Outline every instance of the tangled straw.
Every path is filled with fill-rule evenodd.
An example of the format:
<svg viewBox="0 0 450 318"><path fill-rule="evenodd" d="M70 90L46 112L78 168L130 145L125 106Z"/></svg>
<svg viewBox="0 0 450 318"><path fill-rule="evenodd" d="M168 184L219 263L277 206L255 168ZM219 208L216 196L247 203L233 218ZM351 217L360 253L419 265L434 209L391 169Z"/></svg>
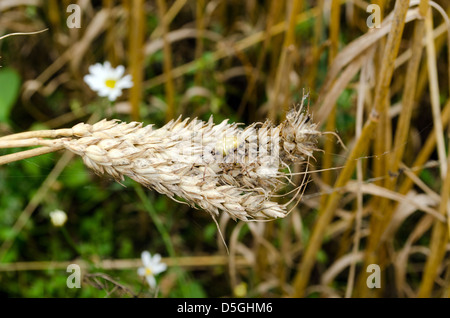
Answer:
<svg viewBox="0 0 450 318"><path fill-rule="evenodd" d="M62 149L66 149L82 157L84 164L99 175L108 174L120 183L126 176L147 187L168 196L176 201L180 198L190 205L206 210L214 217L224 210L234 219L239 219L244 221L282 218L287 215L287 203L281 204L273 200L281 188L290 182L289 165L296 163L304 164L311 157L316 149L316 138L321 134L304 109L303 104L297 109L291 110L280 125L274 126L268 121L261 123L255 123L242 130L237 123L230 123L226 120L216 126L211 119L207 122L196 119L172 120L160 129L153 129L152 125L145 126L136 122L126 123L115 120L102 120L92 125L83 123L77 124L71 129L30 132L8 136L0 138L0 148L39 145L44 147L31 150L38 154ZM46 137L57 138L52 140L42 139ZM297 187L297 194L304 183ZM20 153L5 156L21 156ZM19 158L27 157L28 153Z"/></svg>

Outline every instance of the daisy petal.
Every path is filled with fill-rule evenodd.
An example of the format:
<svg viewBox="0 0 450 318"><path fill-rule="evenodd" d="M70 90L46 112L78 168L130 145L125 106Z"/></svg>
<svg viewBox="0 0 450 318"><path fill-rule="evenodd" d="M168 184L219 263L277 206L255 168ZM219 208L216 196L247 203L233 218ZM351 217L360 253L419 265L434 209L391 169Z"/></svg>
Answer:
<svg viewBox="0 0 450 318"><path fill-rule="evenodd" d="M103 66L99 63L94 64L96 65L91 65L89 68L89 72L94 75L98 75L103 73Z"/></svg>
<svg viewBox="0 0 450 318"><path fill-rule="evenodd" d="M103 65L103 68L108 71L112 70L112 69L111 65L109 61L105 61Z"/></svg>
<svg viewBox="0 0 450 318"><path fill-rule="evenodd" d="M124 66L120 65L119 66L118 65L114 71L115 77L116 78L121 78L123 75L125 71L125 70Z"/></svg>
<svg viewBox="0 0 450 318"><path fill-rule="evenodd" d="M153 273L156 275L163 272L167 269L167 265L163 263L159 263L155 265L154 265L153 269Z"/></svg>
<svg viewBox="0 0 450 318"><path fill-rule="evenodd" d="M117 81L116 85L122 89L127 88L131 88L133 85L132 79L131 75L126 75L126 76Z"/></svg>
<svg viewBox="0 0 450 318"><path fill-rule="evenodd" d="M139 276L145 276L146 270L144 267L139 267L137 271Z"/></svg>
<svg viewBox="0 0 450 318"><path fill-rule="evenodd" d="M113 89L115 90L110 91L108 95L109 100L111 101L115 101L117 98L118 97L122 95L122 91L118 89Z"/></svg>
<svg viewBox="0 0 450 318"><path fill-rule="evenodd" d="M90 75L86 75L84 78L84 80L92 90L98 91L99 90L103 87L101 84L94 76Z"/></svg>
<svg viewBox="0 0 450 318"><path fill-rule="evenodd" d="M152 263L154 264L158 264L161 260L161 255L157 253L152 257Z"/></svg>
<svg viewBox="0 0 450 318"><path fill-rule="evenodd" d="M143 251L141 254L141 258L144 265L145 266L150 266L152 258L151 259L151 254L147 251Z"/></svg>
<svg viewBox="0 0 450 318"><path fill-rule="evenodd" d="M147 274L146 279L151 288L154 289L156 286L156 281L154 277L155 276L149 275L148 276Z"/></svg>

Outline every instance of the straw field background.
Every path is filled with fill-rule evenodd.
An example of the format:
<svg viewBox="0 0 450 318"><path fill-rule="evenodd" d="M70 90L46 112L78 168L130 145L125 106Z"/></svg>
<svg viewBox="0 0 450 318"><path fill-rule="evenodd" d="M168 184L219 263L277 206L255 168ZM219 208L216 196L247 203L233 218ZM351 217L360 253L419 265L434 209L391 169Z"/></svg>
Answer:
<svg viewBox="0 0 450 318"><path fill-rule="evenodd" d="M0 136L32 130L69 128L79 123L115 118L126 122L137 121L160 127L179 116L208 120L212 114L216 125L225 119L247 125L269 119L276 125L283 121L287 112L307 95L308 112L321 131L332 133L319 136L318 148L308 166L309 179L300 203L284 218L262 222L235 221L224 212L216 219L221 233L209 213L176 202L127 178L120 184L110 178L97 176L70 152L60 151L0 165L0 295L19 297L450 297L450 261L449 246L450 186L449 125L450 114L449 19L450 4L446 1L414 1L262 0L236 0L78 1L81 28L69 28L69 0L0 0L0 35L47 30L34 34L9 36L0 40ZM113 66L123 65L135 84L113 103L106 103L82 81L91 65L109 60ZM143 250L161 254L169 269L157 276L158 291L150 291L144 279L137 275ZM82 288L67 288L68 264L80 264L82 272ZM49 215L54 209L64 210L69 218L63 227L53 227ZM24 149L0 149L1 156ZM369 288L368 277L373 277L379 288ZM292 179L297 185L302 181L300 173Z"/></svg>

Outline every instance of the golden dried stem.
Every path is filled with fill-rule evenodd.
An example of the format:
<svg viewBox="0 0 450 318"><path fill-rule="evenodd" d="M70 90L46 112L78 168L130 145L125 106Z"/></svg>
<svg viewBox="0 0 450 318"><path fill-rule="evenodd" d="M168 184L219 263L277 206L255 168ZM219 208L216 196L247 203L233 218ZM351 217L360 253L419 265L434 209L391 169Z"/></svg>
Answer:
<svg viewBox="0 0 450 318"><path fill-rule="evenodd" d="M133 80L133 86L130 90L131 118L137 122L140 118L140 112L139 108L142 97L143 67L143 53L142 49L144 41L145 30L144 15L144 0L132 0L130 10L129 45L129 60L130 70Z"/></svg>
<svg viewBox="0 0 450 318"><path fill-rule="evenodd" d="M73 130L70 128L68 129L45 130L44 130L24 132L0 137L0 141L15 140L23 139L36 138L48 138L65 137L69 137L73 136Z"/></svg>
<svg viewBox="0 0 450 318"><path fill-rule="evenodd" d="M9 163L29 158L57 151L63 149L62 145L59 147L42 147L24 151L7 155L0 156L0 166Z"/></svg>
<svg viewBox="0 0 450 318"><path fill-rule="evenodd" d="M271 28L268 35L263 31L257 32L235 43L234 48L234 52L239 51L243 51L251 47L260 42L264 41L268 36L273 37L283 32L287 29L288 23L284 21L279 23L278 23ZM171 72L173 79L177 78L196 68L199 61L195 60L174 68L173 68ZM314 8L299 14L295 17L296 25L302 22L317 16L319 12L315 6ZM146 82L146 88L149 89L162 84L168 79L165 73L154 77ZM223 49L219 49L212 54L210 58L212 64L213 63L230 55L230 50Z"/></svg>
<svg viewBox="0 0 450 318"><path fill-rule="evenodd" d="M289 88L288 75L290 71L290 64L291 56L290 51L292 50L291 46L295 45L295 35L296 17L300 8L300 0L292 0L292 6L290 12L289 20L283 44L281 55L277 69L276 77L274 83L274 90L272 94L272 104L270 108L268 118L275 123L279 104L279 99L280 93L283 87L284 93L283 95L289 94Z"/></svg>
<svg viewBox="0 0 450 318"><path fill-rule="evenodd" d="M0 141L0 149L5 148L25 147L42 146L53 147L57 147L61 145L61 141L59 140L46 140L38 138L29 138L31 139L12 140Z"/></svg>
<svg viewBox="0 0 450 318"><path fill-rule="evenodd" d="M434 127L434 131L436 135L438 158L440 165L441 176L444 180L446 173L446 157L444 137L443 128L440 116L440 102L438 77L437 70L435 45L432 33L433 33L433 24L431 10L430 8L425 20L426 38L427 61L430 93Z"/></svg>
<svg viewBox="0 0 450 318"><path fill-rule="evenodd" d="M205 0L196 0L196 17L195 15L196 22L196 26L197 34L195 52L195 59L201 59L204 49L204 39L203 39L205 28ZM202 76L203 72L196 72L194 78L194 82L196 86L202 86ZM167 41L167 35L164 39L164 47Z"/></svg>
<svg viewBox="0 0 450 318"><path fill-rule="evenodd" d="M387 156L381 155L388 152L388 148L385 148L387 135L382 134L386 128L383 126L379 126L382 130L377 129L377 136L384 135L382 140L378 138L376 153L380 156L375 163L385 160L385 165L381 166L381 164L376 165L377 176L387 175L387 168L386 163L390 162L389 169L392 171L397 171L402 158L409 129L409 124L414 104L414 94L408 93L415 90L418 70L420 63L423 48L422 43L424 32L424 21L419 19L415 23L414 35L412 42L412 55L408 64L402 104L403 109L400 115L399 122L396 133L393 151ZM385 254L380 253L379 247L380 237L390 222L392 216L393 206L388 207L388 203L386 199L378 198L374 204L376 211L370 222L371 235L369 239L365 255L365 267L375 262L383 264L383 260L377 260L374 258ZM359 286L362 295L368 292L362 274ZM386 178L385 182L388 189L392 189L395 179ZM427 7L421 6L419 9L419 14L426 14ZM388 120L387 115L387 108L386 106L384 121ZM384 218L375 217L375 215L384 215ZM379 211L388 211L384 213ZM424 0L423 2L428 3Z"/></svg>
<svg viewBox="0 0 450 318"><path fill-rule="evenodd" d="M432 232L429 256L426 263L420 287L418 293L418 297L427 298L431 297L432 289L440 266L446 252L446 247L449 241L449 230L448 225L443 222L435 221ZM449 216L450 206L449 198L450 196L450 173L447 172L441 191L441 198L439 206L439 213L443 216ZM450 154L447 158L447 171L450 171Z"/></svg>
<svg viewBox="0 0 450 318"><path fill-rule="evenodd" d="M166 106L167 104L166 117L167 122L174 117L175 113L175 108L174 99L175 93L173 80L172 69L173 69L172 62L172 52L169 41L167 36L169 31L169 24L165 17L167 9L165 0L158 0L157 2L158 6L159 18L161 22L162 29L163 47L164 56L163 61L163 67L164 73L166 77L165 86Z"/></svg>
<svg viewBox="0 0 450 318"><path fill-rule="evenodd" d="M406 1L397 1L395 5L391 29L389 33L385 49L385 58L381 66L380 75L377 84L372 112L361 133L361 137L357 141L350 154L345 166L334 185L334 189L339 189L344 186L351 177L355 168L358 158L362 156L367 149L368 142L371 138L377 123L379 114L383 107L382 103L386 101L393 72L395 59L398 53L404 27L406 15L410 4ZM326 228L330 222L339 203L341 194L335 190L330 196L324 209L320 211L318 219L313 229L311 237L301 261L297 274L294 279L294 296L299 297L304 296L305 289L309 281L311 272L315 262L317 253L320 248Z"/></svg>
<svg viewBox="0 0 450 318"><path fill-rule="evenodd" d="M331 4L331 18L329 30L330 36L329 40L330 44L329 57L328 64L331 65L338 53L339 43L340 19L341 5L339 0L333 0ZM333 171L327 169L333 167L333 158L335 151L335 142L333 138L325 138L323 160L322 166L325 170L322 174L322 180L326 185L330 185L333 183L332 176L334 175ZM325 131L336 131L336 105L335 103L327 119ZM326 202L327 196L325 193L322 197L321 205L323 206Z"/></svg>
<svg viewBox="0 0 450 318"><path fill-rule="evenodd" d="M424 145L414 161L413 166L419 167L424 165L429 158L432 153L435 149L436 145L436 134L430 134L427 139ZM450 120L450 99L448 99L444 108L441 115L442 125L447 125ZM404 195L410 190L413 185L413 181L408 177L400 186L398 192ZM412 172L417 176L423 169L419 169Z"/></svg>

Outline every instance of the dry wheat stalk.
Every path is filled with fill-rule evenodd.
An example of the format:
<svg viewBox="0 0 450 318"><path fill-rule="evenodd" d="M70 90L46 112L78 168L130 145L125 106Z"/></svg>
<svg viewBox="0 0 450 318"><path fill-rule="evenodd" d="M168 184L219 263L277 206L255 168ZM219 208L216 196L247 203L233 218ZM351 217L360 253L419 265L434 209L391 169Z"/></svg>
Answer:
<svg viewBox="0 0 450 318"><path fill-rule="evenodd" d="M313 156L317 137L321 134L301 105L298 109L291 110L280 125L274 127L268 120L264 123L255 123L243 129L236 123L231 124L226 120L216 126L211 119L207 122L196 119L173 120L159 129L153 129L152 125L144 126L136 122L126 123L115 120L103 120L92 125L83 123L77 124L73 128L41 133L22 133L22 141L19 135L0 138L0 144L15 143L25 145L38 145L57 150L63 148L81 156L86 165L98 174L108 174L120 183L126 176L175 200L182 198L192 206L201 208L207 211L215 218L221 210L230 214L232 218L246 221L253 220L281 218L287 215L287 204L280 204L272 200L276 194L290 179L286 170L291 163L304 163ZM30 136L46 137L65 136L54 140L46 140Z"/></svg>

